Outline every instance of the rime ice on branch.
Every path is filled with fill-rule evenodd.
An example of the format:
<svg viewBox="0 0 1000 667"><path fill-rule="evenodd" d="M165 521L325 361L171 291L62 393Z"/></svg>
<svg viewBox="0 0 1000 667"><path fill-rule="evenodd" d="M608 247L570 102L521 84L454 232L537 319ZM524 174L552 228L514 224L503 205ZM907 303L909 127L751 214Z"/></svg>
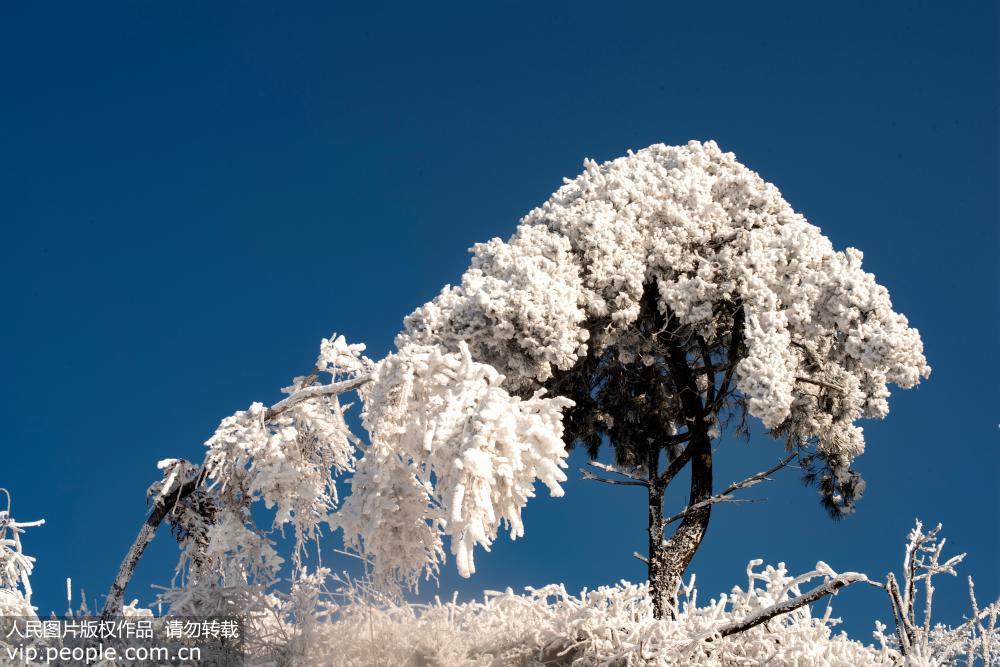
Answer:
<svg viewBox="0 0 1000 667"><path fill-rule="evenodd" d="M432 575L443 552L442 535L448 535L460 574L468 576L475 571L473 549L477 544L487 549L495 538L501 521L507 522L512 539L524 534L520 511L532 496L535 480L543 482L554 496L562 496L566 452L562 439L561 410L572 403L565 398L544 398L542 388L523 400L502 388L504 378L493 367L474 361L465 342L458 342L456 353L444 353L441 347L408 347L380 362L372 384L361 392L365 400L364 424L372 440L351 481L352 492L337 517L348 545L373 555L376 571L415 583L421 569Z"/></svg>
<svg viewBox="0 0 1000 667"><path fill-rule="evenodd" d="M6 499L6 509L0 511L0 617L34 617L37 609L31 605L32 588L30 582L30 577L34 568L35 558L27 555L23 551L20 536L26 528L44 525L44 520L25 522L17 522L10 513L11 499L6 489L0 488Z"/></svg>

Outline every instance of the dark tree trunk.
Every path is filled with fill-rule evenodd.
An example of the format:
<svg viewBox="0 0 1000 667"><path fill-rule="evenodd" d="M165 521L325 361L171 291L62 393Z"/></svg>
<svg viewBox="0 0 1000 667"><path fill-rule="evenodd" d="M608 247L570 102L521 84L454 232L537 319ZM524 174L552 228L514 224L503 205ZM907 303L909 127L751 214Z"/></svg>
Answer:
<svg viewBox="0 0 1000 667"><path fill-rule="evenodd" d="M648 579L655 618L662 619L669 613L671 592L667 585L667 573L663 535L664 529L663 500L665 485L660 483L658 467L659 451L654 447L649 456L648 469L649 473L648 496Z"/></svg>
<svg viewBox="0 0 1000 667"><path fill-rule="evenodd" d="M691 475L689 507L710 497L712 492L712 453L707 421L711 418L712 406L703 401L694 373L688 362L688 356L683 344L671 332L674 321L670 318L665 336L667 345L670 374L690 436L689 442ZM711 513L711 504L686 514L669 540L663 542L664 522L661 511L657 521L660 541L657 545L658 554L656 569L658 575L655 582L650 578L651 592L654 598L654 616L662 619L668 602L672 601L685 571L706 534ZM659 487L657 492L662 506L663 488L671 481L652 474L650 481L651 505L654 486ZM654 560L652 549L650 555L651 574ZM710 366L710 360L706 357L705 364Z"/></svg>
<svg viewBox="0 0 1000 667"><path fill-rule="evenodd" d="M122 612L124 592L145 549L155 536L159 526L172 510L182 501L196 491L204 481L207 472L203 466L193 478L187 481L165 496L157 499L151 512L147 517L136 538L120 565L119 570L106 599L101 615L104 620Z"/></svg>
<svg viewBox="0 0 1000 667"><path fill-rule="evenodd" d="M673 600L682 577L707 532L711 511L711 504L687 514L669 540L664 540L665 520L663 513L663 499L667 481L658 475L657 465L658 452L650 454L648 494L648 577L655 618L664 619L673 613ZM689 506L709 497L712 492L712 467L711 440L704 435L689 445L695 448L690 463L692 473Z"/></svg>
<svg viewBox="0 0 1000 667"><path fill-rule="evenodd" d="M704 507L686 514L678 527L663 547L664 555L662 585L671 597L675 594L684 573L705 536L709 523L712 505L707 503ZM691 460L691 477L689 507L711 496L712 490L712 463L711 440L706 436L690 443L698 448Z"/></svg>

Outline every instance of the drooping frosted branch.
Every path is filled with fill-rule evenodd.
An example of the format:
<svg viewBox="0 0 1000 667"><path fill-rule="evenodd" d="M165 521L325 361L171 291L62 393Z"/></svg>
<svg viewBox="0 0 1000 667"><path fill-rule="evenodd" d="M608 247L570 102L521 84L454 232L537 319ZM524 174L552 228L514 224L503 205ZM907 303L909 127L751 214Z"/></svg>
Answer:
<svg viewBox="0 0 1000 667"><path fill-rule="evenodd" d="M442 537L448 536L460 575L468 576L475 571L473 551L477 545L488 550L502 522L507 524L512 539L524 534L520 513L533 493L534 482L541 481L555 497L562 494L566 453L561 437L561 410L572 402L562 398L545 398L539 393L527 400L511 395L503 388L503 377L493 367L474 361L467 346L460 342L458 352L448 353L439 348L409 349L380 362L371 385L362 390L365 403L364 423L372 439L350 483L353 490L336 517L348 545L374 557L377 574L415 581L418 573L434 574L444 553Z"/></svg>

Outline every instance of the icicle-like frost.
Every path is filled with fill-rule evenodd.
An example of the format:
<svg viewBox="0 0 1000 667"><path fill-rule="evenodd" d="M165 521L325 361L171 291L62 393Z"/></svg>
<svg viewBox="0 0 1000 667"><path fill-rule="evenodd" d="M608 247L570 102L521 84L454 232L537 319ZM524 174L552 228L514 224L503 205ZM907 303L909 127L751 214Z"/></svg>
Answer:
<svg viewBox="0 0 1000 667"><path fill-rule="evenodd" d="M202 468L173 458L158 463L165 477L150 487L149 494L160 499L203 473L205 485L179 501L167 517L183 550L177 571L185 588L168 590L163 596L174 609L198 610L199 603L215 609L224 597L239 605L273 583L284 561L274 548L270 534L290 524L294 529L295 543L291 560L298 571L306 543L317 540L323 523L332 526L332 518L339 501L334 477L354 470L357 438L350 433L338 395L338 380L362 381L375 364L363 356L364 345L348 344L342 335L323 340L314 371L309 377L297 377L284 391L290 397L269 409L259 402L224 419L206 444L207 450ZM274 513L270 528L257 527L250 507L258 501ZM316 384L321 373L329 374L334 381L329 385Z"/></svg>
<svg viewBox="0 0 1000 667"><path fill-rule="evenodd" d="M562 438L561 410L572 403L566 398L544 398L540 392L526 400L509 394L502 386L504 378L491 366L474 361L467 345L460 341L457 352L449 353L438 347L411 346L381 361L371 384L362 392L365 402L364 423L372 438L351 482L352 492L336 516L348 545L374 557L377 574L416 581L418 573L435 574L444 553L442 539L446 534L460 574L467 577L475 571L473 551L477 545L488 549L504 521L513 539L524 534L521 513L538 480L555 496L562 495L566 452Z"/></svg>

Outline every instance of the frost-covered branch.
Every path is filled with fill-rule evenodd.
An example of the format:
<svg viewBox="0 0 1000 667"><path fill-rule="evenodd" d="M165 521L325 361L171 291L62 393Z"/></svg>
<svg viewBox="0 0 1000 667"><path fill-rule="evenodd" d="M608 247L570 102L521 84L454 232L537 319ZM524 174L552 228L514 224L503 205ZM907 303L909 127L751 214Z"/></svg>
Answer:
<svg viewBox="0 0 1000 667"><path fill-rule="evenodd" d="M801 382L811 384L832 390L842 394L846 392L842 387L820 380L812 378L798 376L794 379L798 382Z"/></svg>
<svg viewBox="0 0 1000 667"><path fill-rule="evenodd" d="M102 612L102 618L108 618L121 612L124 593L144 552L149 544L154 538L161 523L176 506L200 487L205 478L206 471L204 467L199 467L183 482L172 485L172 488L158 495L138 534L123 559L108 594ZM166 472L168 480L171 475Z"/></svg>
<svg viewBox="0 0 1000 667"><path fill-rule="evenodd" d="M969 595L973 613L970 619L964 624L954 630L961 636L969 636L967 655L967 664L972 665L975 654L981 657L984 665L992 665L994 658L1000 658L1000 628L996 625L1000 616L1000 598L981 610L975 595L974 584L971 575L968 579Z"/></svg>
<svg viewBox="0 0 1000 667"><path fill-rule="evenodd" d="M961 625L951 628L932 621L934 588L932 578L940 574L957 575L955 568L964 559L965 553L941 561L945 539L939 538L940 524L930 531L924 532L922 523L918 520L908 536L903 565L903 583L901 587L895 575L889 572L884 583L868 582L884 590L888 597L896 628L896 641L900 654L916 664L948 664L964 657L970 666L979 658L985 666L993 664L1000 638L995 621L1000 613L1000 599L980 610L974 591L974 584L969 577L969 592L972 609L971 617ZM922 622L917 619L916 607L917 583L924 581L924 608Z"/></svg>
<svg viewBox="0 0 1000 667"><path fill-rule="evenodd" d="M688 444L681 453L669 462L663 473L658 476L658 483L664 487L670 483L690 461L696 448ZM685 434L686 438L690 440L691 432Z"/></svg>
<svg viewBox="0 0 1000 667"><path fill-rule="evenodd" d="M818 600L828 595L834 594L840 589L853 583L869 581L866 575L854 572L849 572L833 576L820 585L804 593L793 598L760 610L739 621L724 626L717 631L720 636L725 637L746 631L780 615L786 614Z"/></svg>
<svg viewBox="0 0 1000 667"><path fill-rule="evenodd" d="M336 396L356 389L372 381L370 373L347 380L326 385L306 387L298 391L267 409L264 415L264 420L270 420L280 415L301 402L318 397Z"/></svg>
<svg viewBox="0 0 1000 667"><path fill-rule="evenodd" d="M411 346L379 363L372 385L365 390L364 424L371 440L350 481L352 491L337 514L336 525L343 529L346 546L374 558L376 578L398 579L415 586L420 575L435 576L444 557L444 537L448 536L459 574L468 577L475 571L474 550L478 546L488 549L503 522L509 526L512 539L524 535L521 513L539 481L555 496L561 496L568 453L562 438L562 412L573 402L563 397L547 397L541 389L526 397L513 396L504 386L504 377L491 366L476 361L463 341L454 353L440 347Z"/></svg>
<svg viewBox="0 0 1000 667"><path fill-rule="evenodd" d="M0 510L0 617L35 616L35 609L31 604L32 589L30 579L34 566L35 558L24 553L20 537L26 528L41 526L46 522L42 520L22 522L16 521L11 515L11 498L7 489L0 488L7 498L7 510Z"/></svg>

